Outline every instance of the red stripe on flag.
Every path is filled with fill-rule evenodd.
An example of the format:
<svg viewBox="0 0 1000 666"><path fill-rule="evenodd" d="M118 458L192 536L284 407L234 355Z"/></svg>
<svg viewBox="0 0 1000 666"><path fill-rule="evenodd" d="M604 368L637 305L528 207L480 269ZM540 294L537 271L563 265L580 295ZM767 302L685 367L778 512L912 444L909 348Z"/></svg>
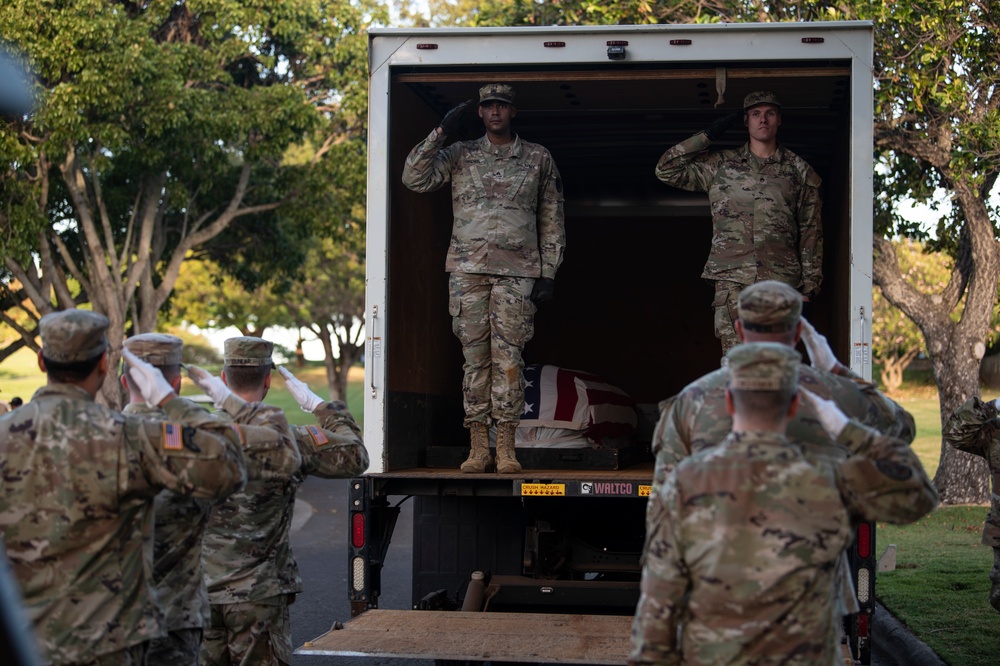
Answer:
<svg viewBox="0 0 1000 666"><path fill-rule="evenodd" d="M570 372L559 369L557 373L557 402L554 417L556 421L573 421L578 399L574 375Z"/></svg>

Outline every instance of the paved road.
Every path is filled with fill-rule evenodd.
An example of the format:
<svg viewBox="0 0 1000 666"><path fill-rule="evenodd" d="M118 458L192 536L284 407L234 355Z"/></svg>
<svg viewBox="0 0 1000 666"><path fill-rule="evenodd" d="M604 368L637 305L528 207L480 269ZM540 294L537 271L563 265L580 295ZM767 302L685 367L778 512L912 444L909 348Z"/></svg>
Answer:
<svg viewBox="0 0 1000 666"><path fill-rule="evenodd" d="M305 590L290 609L294 647L327 631L335 621L347 622L350 618L350 607L347 596L348 577L347 528L348 480L326 480L310 477L299 489L291 539L294 552L300 568ZM411 502L405 502L388 553L382 576L383 594L379 608L404 609L410 608L411 592L412 511ZM356 658L296 655L293 659L293 666L378 666L382 664L394 666L433 666L433 660ZM876 648L873 655L873 666L904 666L891 654L883 654ZM393 505L402 498L391 498ZM905 666L920 666L912 663Z"/></svg>
<svg viewBox="0 0 1000 666"><path fill-rule="evenodd" d="M348 601L347 500L348 480L327 480L311 477L299 488L291 539L294 554L298 562L305 589L290 609L293 645L297 647L328 630L335 620L345 622L350 619L350 605ZM412 513L411 502L405 502L397 525L382 574L383 595L379 603L379 608L406 609L410 607L411 589ZM434 666L431 660L355 658L295 655L293 659L293 666L321 666L332 664L339 666L377 666L381 664L396 666ZM393 505L402 498L391 498Z"/></svg>

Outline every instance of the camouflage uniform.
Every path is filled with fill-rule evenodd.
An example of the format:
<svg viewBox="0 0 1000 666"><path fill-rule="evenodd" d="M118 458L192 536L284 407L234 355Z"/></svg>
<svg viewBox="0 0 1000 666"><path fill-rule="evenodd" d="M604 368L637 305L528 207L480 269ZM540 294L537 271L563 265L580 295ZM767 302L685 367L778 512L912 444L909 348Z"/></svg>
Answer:
<svg viewBox="0 0 1000 666"><path fill-rule="evenodd" d="M453 330L461 342L465 359L463 389L466 428L473 422L519 422L523 409L524 391L522 349L532 336L535 305L529 300L536 277L553 279L563 259L565 240L562 183L553 159L545 147L515 138L506 145L493 145L486 134L478 140L460 141L444 147L446 137L435 130L408 155L402 177L404 185L415 192L431 192L451 181L454 223L445 269L451 274L449 285L449 312L453 319ZM514 100L511 87L496 83L480 90L480 103L489 99Z"/></svg>
<svg viewBox="0 0 1000 666"><path fill-rule="evenodd" d="M654 477L647 512L647 534L651 529L651 522L658 509L659 492L674 467L683 459L720 443L731 431L732 419L726 408L725 395L731 376L727 365L690 383L676 396L661 403L659 420L655 428L651 446L655 458ZM798 383L824 399L833 400L843 412L860 423L886 435L912 442L916 432L913 417L900 406L882 394L874 385L859 378L841 365L835 373L801 363L798 376ZM759 328L778 325L790 329L799 323L801 310L801 298L786 285L766 280L744 291L739 312L744 325ZM813 464L837 463L848 457L849 451L830 439L808 404L802 404L787 426L787 438L801 446L807 459ZM843 570L841 614L859 611L846 560L840 564Z"/></svg>
<svg viewBox="0 0 1000 666"><path fill-rule="evenodd" d="M781 145L771 157L759 160L751 151L749 142L736 150L708 151L711 141L702 131L665 151L656 166L655 175L664 183L685 190L707 192L710 201L713 221L713 236L711 249L702 277L714 283L716 291L714 302L716 335L722 340L724 353L738 342L734 329L737 297L743 287L759 281L773 279L789 284L809 296L817 295L822 279L821 179L808 163ZM744 103L745 110L765 99L759 92L748 96Z"/></svg>
<svg viewBox="0 0 1000 666"><path fill-rule="evenodd" d="M211 617L202 559L202 542L213 502L162 491L156 496L155 510L153 583L156 587L160 606L164 611L168 634L151 642L146 659L147 666L182 664L199 665L203 629ZM269 474L286 476L299 468L301 460L296 447L283 447L270 429L252 426L235 426L228 417L215 416L244 451L247 461L248 479L257 479ZM181 364L182 339L173 336L153 333L134 336L125 341L125 346L138 357L158 367ZM162 421L163 412L144 403L131 403L124 408L124 413Z"/></svg>
<svg viewBox="0 0 1000 666"><path fill-rule="evenodd" d="M0 419L0 452L4 481L0 488L0 528L15 575L20 579L28 614L34 623L40 646L51 663L143 664L147 642L165 633L164 619L147 576L153 567L153 498L164 488L199 500L225 496L246 482L245 461L237 446L227 436L228 428L195 404L176 397L163 404L164 420L159 423L121 414L97 404L88 391L72 383L50 383L36 392L31 402ZM72 364L101 354L106 347L107 318L85 311L63 311L44 316L40 324L45 361Z"/></svg>
<svg viewBox="0 0 1000 666"><path fill-rule="evenodd" d="M250 481L246 488L215 508L211 517L204 545L205 568L212 616L202 647L202 659L208 666L238 664L290 664L292 649L287 606L303 588L290 546L289 535L296 491L308 473L328 478L349 477L363 472L369 462L357 425L342 403L325 403L314 410L322 426L290 429L282 410L262 403L248 403L234 394L223 403L223 409L241 429L245 425L263 426L298 450L300 462L294 470ZM270 364L271 344L257 339L237 338L226 340L226 364L258 359Z"/></svg>
<svg viewBox="0 0 1000 666"><path fill-rule="evenodd" d="M645 553L640 599L633 625L630 664L707 664L807 665L840 663L838 626L831 608L837 562L851 540L853 519L911 522L931 511L936 502L936 492L908 445L850 420L836 442L854 455L833 466L813 467L801 449L776 431L731 432L720 445L701 451L679 463L661 489ZM765 375L752 376L765 361L772 364L769 372L787 392L799 366L796 353L782 344L742 344L729 354L734 390L746 375L759 382Z"/></svg>
<svg viewBox="0 0 1000 666"><path fill-rule="evenodd" d="M990 575L991 585L990 604L1000 612L1000 420L996 401L985 402L977 397L972 397L956 410L946 423L943 434L945 441L961 451L982 457L987 461L992 479L991 506L986 518L981 543L993 548L994 562Z"/></svg>

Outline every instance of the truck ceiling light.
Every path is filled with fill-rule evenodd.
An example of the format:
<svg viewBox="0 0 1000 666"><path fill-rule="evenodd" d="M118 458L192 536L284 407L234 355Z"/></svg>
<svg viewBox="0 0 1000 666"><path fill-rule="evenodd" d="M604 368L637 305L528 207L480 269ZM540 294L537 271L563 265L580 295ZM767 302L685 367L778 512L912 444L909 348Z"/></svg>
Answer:
<svg viewBox="0 0 1000 666"><path fill-rule="evenodd" d="M550 48L556 48L565 47L566 43L562 41L547 41L543 43L543 47Z"/></svg>
<svg viewBox="0 0 1000 666"><path fill-rule="evenodd" d="M688 39L672 39L668 41L670 45L680 45L684 46L692 44L692 40Z"/></svg>
<svg viewBox="0 0 1000 666"><path fill-rule="evenodd" d="M805 37L801 39L802 43L809 44L820 44L825 42L824 38L820 37Z"/></svg>
<svg viewBox="0 0 1000 666"><path fill-rule="evenodd" d="M871 555L871 523L863 522L858 525L857 529L856 544L857 555L862 558L869 558Z"/></svg>
<svg viewBox="0 0 1000 666"><path fill-rule="evenodd" d="M359 512L352 513L351 522L351 539L352 545L356 548L362 548L365 544L365 518L363 513Z"/></svg>
<svg viewBox="0 0 1000 666"><path fill-rule="evenodd" d="M364 558L357 556L352 559L352 588L355 592L360 593L364 591L365 569L365 563Z"/></svg>
<svg viewBox="0 0 1000 666"><path fill-rule="evenodd" d="M868 603L870 596L870 572L868 568L862 567L857 571L858 600L862 603Z"/></svg>

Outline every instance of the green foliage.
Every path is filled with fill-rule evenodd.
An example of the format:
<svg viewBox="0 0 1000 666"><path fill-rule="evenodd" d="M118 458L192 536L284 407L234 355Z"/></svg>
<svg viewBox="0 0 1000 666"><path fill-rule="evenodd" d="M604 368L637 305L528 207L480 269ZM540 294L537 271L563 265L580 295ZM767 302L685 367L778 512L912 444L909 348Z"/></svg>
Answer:
<svg viewBox="0 0 1000 666"><path fill-rule="evenodd" d="M992 562L992 549L979 543L987 508L979 506L940 507L924 519L910 526L877 525L878 553L891 543L897 545L897 570L877 574L876 596L884 605L949 664L983 666L996 664L996 611L987 603L990 584L988 575Z"/></svg>
<svg viewBox="0 0 1000 666"><path fill-rule="evenodd" d="M899 357L912 350L921 351L924 346L924 340L916 325L885 299L880 288L876 286L873 293L873 318L872 345L875 358L881 360L891 357ZM921 244L907 240L893 242L904 278L927 293L941 292L950 278L951 261L938 253L927 252Z"/></svg>
<svg viewBox="0 0 1000 666"><path fill-rule="evenodd" d="M170 303L169 316L163 315L163 319L175 325L194 325L204 329L222 329L233 325L245 335L262 335L265 329L272 326L290 324L289 316L284 306L284 298L269 283L249 291L239 280L223 272L211 261L190 260L183 263Z"/></svg>
<svg viewBox="0 0 1000 666"><path fill-rule="evenodd" d="M363 126L367 105L367 24L386 21L383 8L373 0L308 0L262 3L246 0L183 0L167 3L121 3L104 0L71 0L57 4L12 0L0 5L0 39L16 45L37 74L38 109L28 117L0 121L0 250L24 269L14 277L37 280L40 294L36 307L44 311L61 294L46 281L77 275L87 298L122 314L134 306L147 323L169 294L178 261L229 227L213 254L228 259L231 272L253 287L279 273L292 274L302 262L304 245L317 228L305 215L275 212L311 194L327 165L330 144L365 141ZM284 160L292 146L310 141L319 146L311 161ZM149 251L149 276L128 272ZM39 257L45 278L32 269ZM149 229L141 226L144 219L156 220Z"/></svg>

